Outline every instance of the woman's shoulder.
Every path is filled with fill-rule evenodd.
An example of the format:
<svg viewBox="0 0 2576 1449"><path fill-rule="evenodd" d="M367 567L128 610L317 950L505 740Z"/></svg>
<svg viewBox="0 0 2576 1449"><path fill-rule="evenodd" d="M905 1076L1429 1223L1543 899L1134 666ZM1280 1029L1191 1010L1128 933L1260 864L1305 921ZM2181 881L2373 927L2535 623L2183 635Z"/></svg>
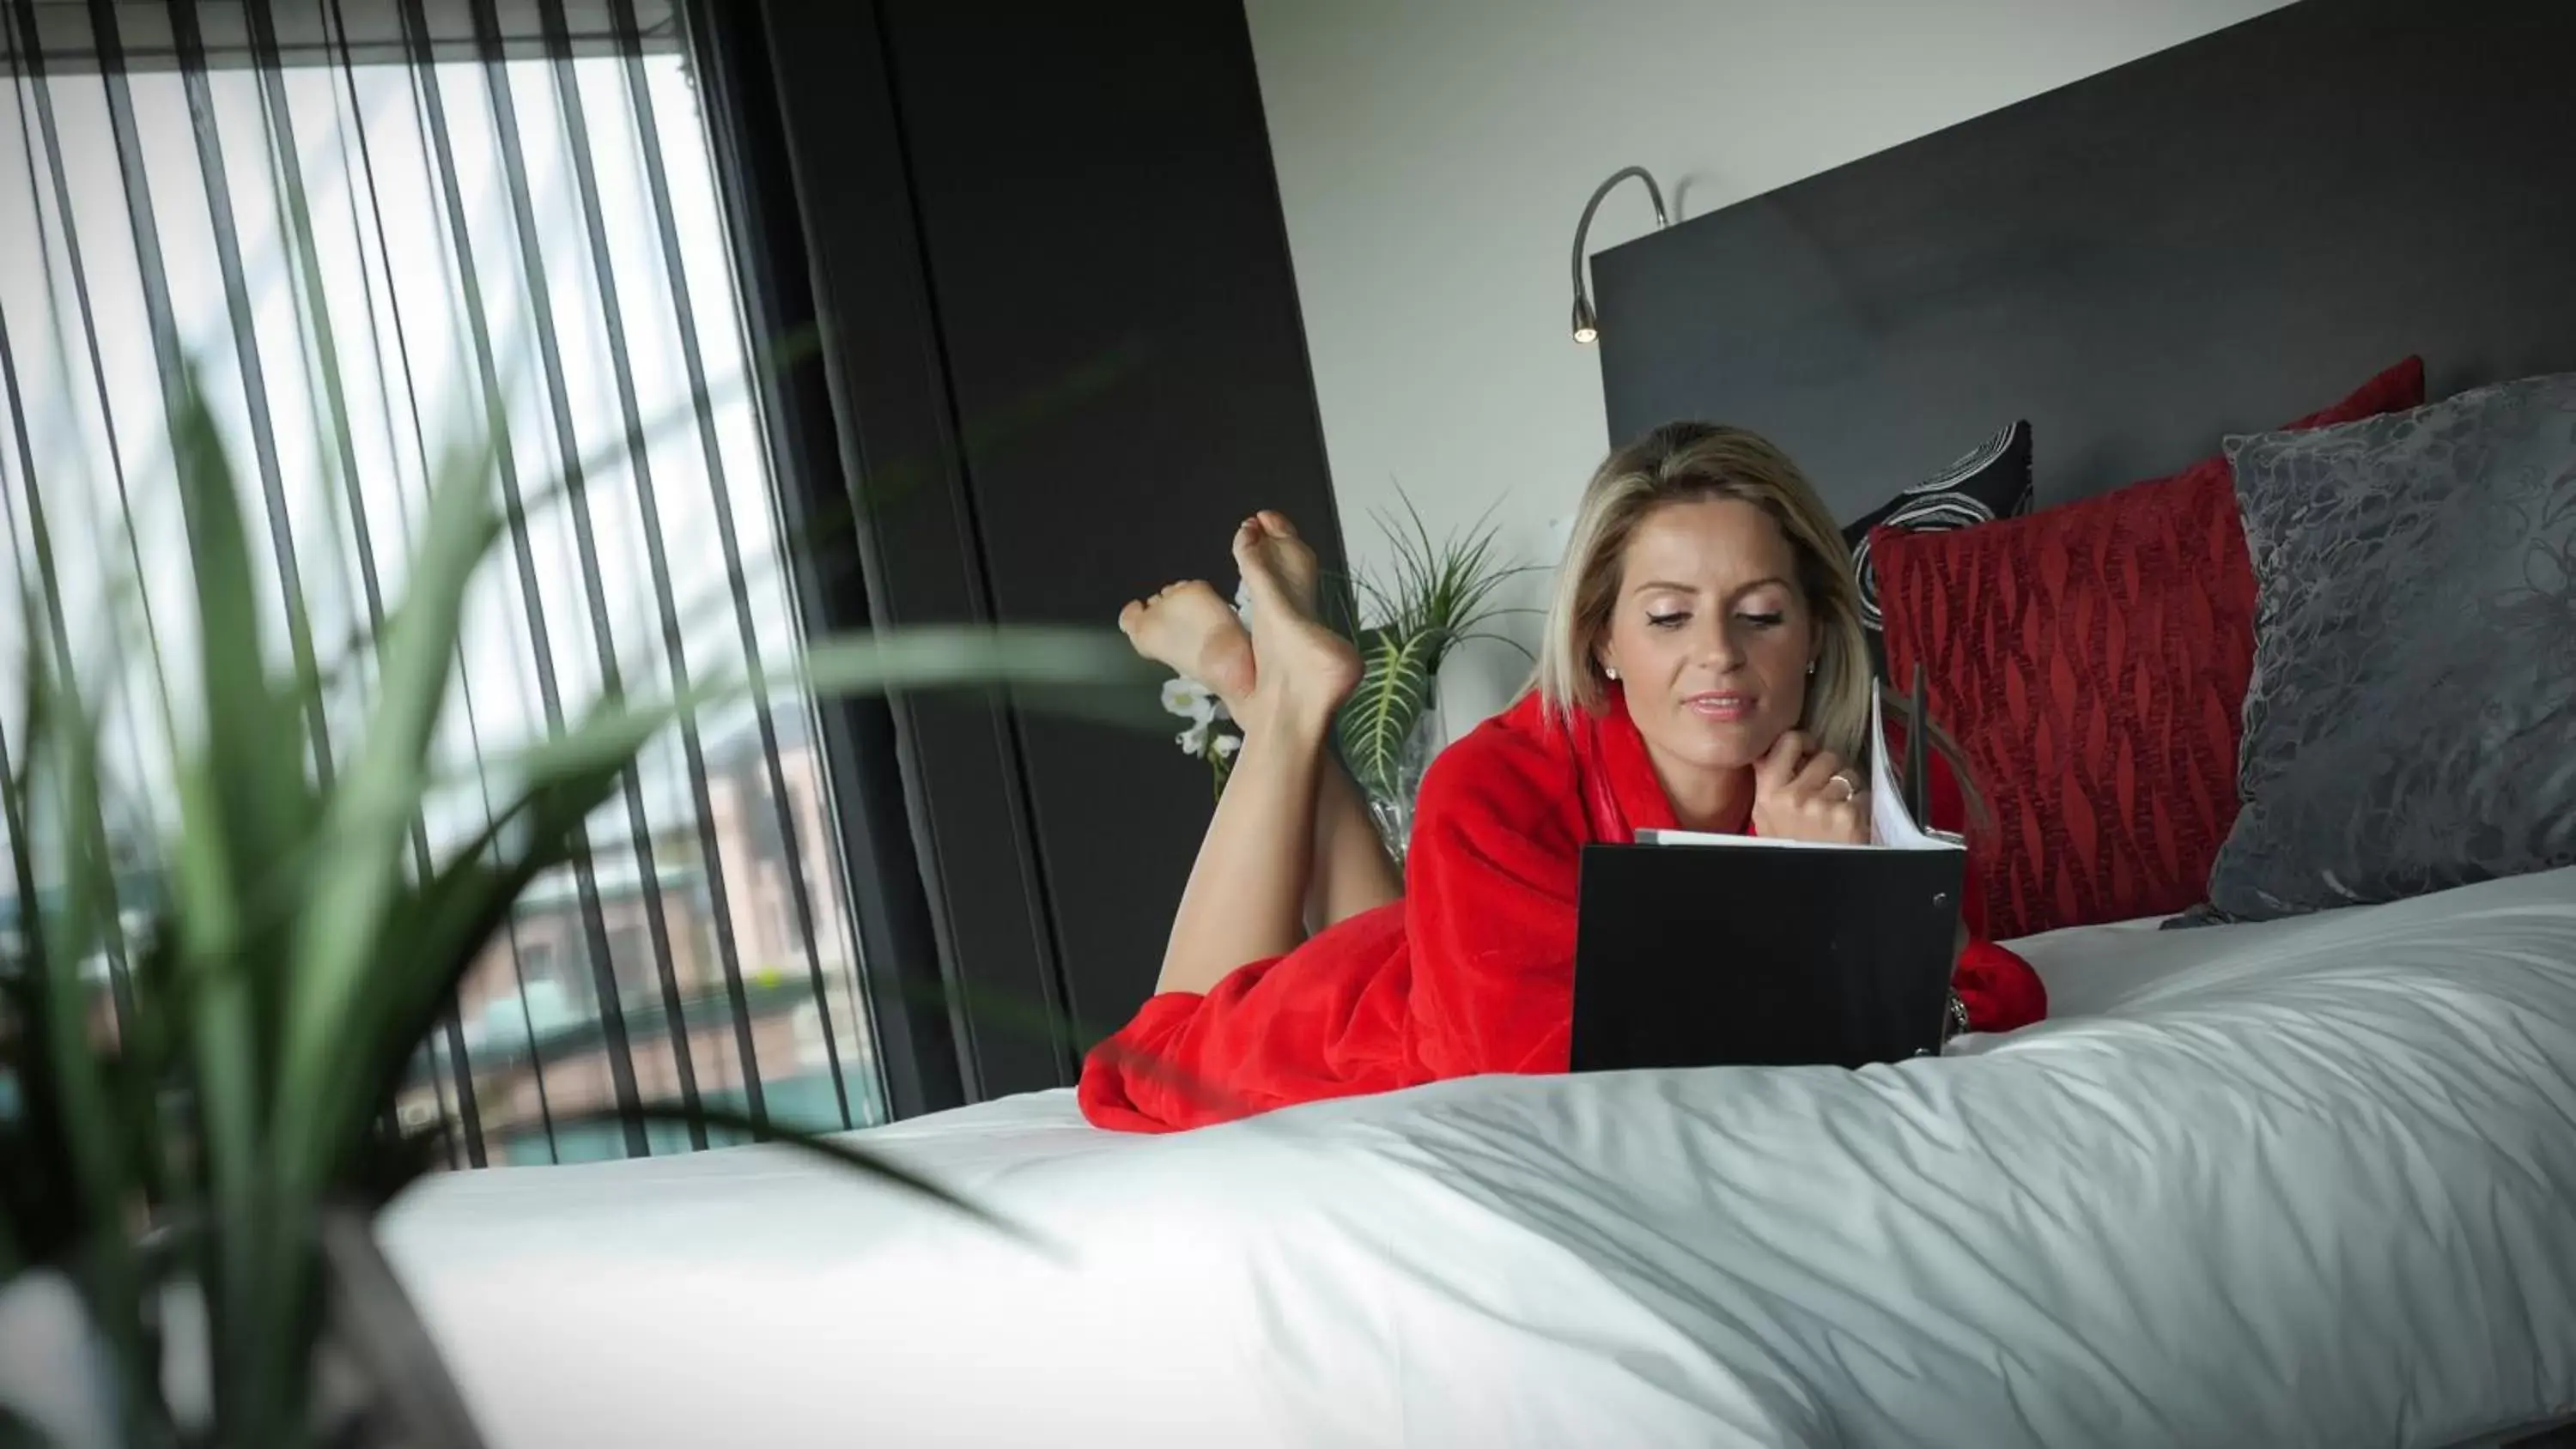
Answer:
<svg viewBox="0 0 2576 1449"><path fill-rule="evenodd" d="M1426 814L1464 804L1511 813L1520 796L1552 806L1571 798L1576 772L1573 743L1563 721L1554 717L1534 691L1464 734L1436 756L1421 785L1417 809Z"/></svg>

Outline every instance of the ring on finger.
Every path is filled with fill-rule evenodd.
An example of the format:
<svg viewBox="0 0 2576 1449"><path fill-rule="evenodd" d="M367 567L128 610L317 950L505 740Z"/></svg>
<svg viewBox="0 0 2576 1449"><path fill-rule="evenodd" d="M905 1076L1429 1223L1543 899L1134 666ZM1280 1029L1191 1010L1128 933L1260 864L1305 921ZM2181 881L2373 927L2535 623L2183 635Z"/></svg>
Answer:
<svg viewBox="0 0 2576 1449"><path fill-rule="evenodd" d="M1841 801L1848 801L1857 797L1859 790L1857 782L1847 773L1837 773L1829 778L1829 783L1840 785L1843 791Z"/></svg>

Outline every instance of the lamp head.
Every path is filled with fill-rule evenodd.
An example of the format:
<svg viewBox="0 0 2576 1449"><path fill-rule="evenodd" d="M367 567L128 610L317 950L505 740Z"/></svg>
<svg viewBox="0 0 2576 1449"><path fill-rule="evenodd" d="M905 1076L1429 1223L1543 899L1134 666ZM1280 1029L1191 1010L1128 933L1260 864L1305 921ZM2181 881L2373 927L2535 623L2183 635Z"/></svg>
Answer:
<svg viewBox="0 0 2576 1449"><path fill-rule="evenodd" d="M1585 245L1589 227L1604 195L1621 181L1633 177L1643 182L1652 205L1655 224L1658 230L1669 223L1660 188L1644 168L1631 166L1616 172L1595 190L1583 209L1576 229L1572 257L1572 285L1574 297L1570 333L1576 344L1593 344L1599 336L1598 319L1588 295L1585 273Z"/></svg>

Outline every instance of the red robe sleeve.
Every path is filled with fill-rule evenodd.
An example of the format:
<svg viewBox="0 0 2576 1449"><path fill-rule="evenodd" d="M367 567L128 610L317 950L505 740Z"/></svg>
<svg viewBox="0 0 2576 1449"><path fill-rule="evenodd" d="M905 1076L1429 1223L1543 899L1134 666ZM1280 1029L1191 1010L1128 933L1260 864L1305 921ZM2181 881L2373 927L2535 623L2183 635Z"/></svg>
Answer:
<svg viewBox="0 0 2576 1449"><path fill-rule="evenodd" d="M1960 918L1969 938L1954 967L1953 989L1965 1009L1971 1031L2006 1032L2044 1019L2048 1011L2044 984L2023 958L1986 938L1980 873L1972 864L1966 875ZM1930 812L1936 829L1969 833L1973 850L1976 844L1963 792L1950 764L1941 754L1927 751ZM1900 728L1891 725L1891 748L1902 748Z"/></svg>
<svg viewBox="0 0 2576 1449"><path fill-rule="evenodd" d="M1407 882L1408 922L1415 962L1409 1018L1418 1058L1432 1077L1443 1078L1500 1072L1553 1073L1569 1070L1580 858L1587 827L1573 754L1522 730L1486 729L1440 756L1421 787Z"/></svg>

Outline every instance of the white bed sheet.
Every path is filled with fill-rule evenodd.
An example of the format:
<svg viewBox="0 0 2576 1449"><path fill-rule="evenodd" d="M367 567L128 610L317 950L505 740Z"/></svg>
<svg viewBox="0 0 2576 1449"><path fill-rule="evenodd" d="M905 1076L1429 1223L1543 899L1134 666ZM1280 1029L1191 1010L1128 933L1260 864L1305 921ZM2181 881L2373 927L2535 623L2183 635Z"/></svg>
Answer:
<svg viewBox="0 0 2576 1449"><path fill-rule="evenodd" d="M1158 1139L1094 1133L1062 1092L1012 1099L865 1133L864 1138L1054 1242L1049 1254L768 1147L591 1167L501 1170L432 1182L390 1214L386 1242L497 1447L1114 1444L2446 1445L2576 1415L2576 870L2296 921L2163 933L2144 923L2058 933L2021 943L2051 984L2053 1020L2014 1036L1966 1039L1947 1058L1866 1070L1748 1069L1458 1081Z"/></svg>

